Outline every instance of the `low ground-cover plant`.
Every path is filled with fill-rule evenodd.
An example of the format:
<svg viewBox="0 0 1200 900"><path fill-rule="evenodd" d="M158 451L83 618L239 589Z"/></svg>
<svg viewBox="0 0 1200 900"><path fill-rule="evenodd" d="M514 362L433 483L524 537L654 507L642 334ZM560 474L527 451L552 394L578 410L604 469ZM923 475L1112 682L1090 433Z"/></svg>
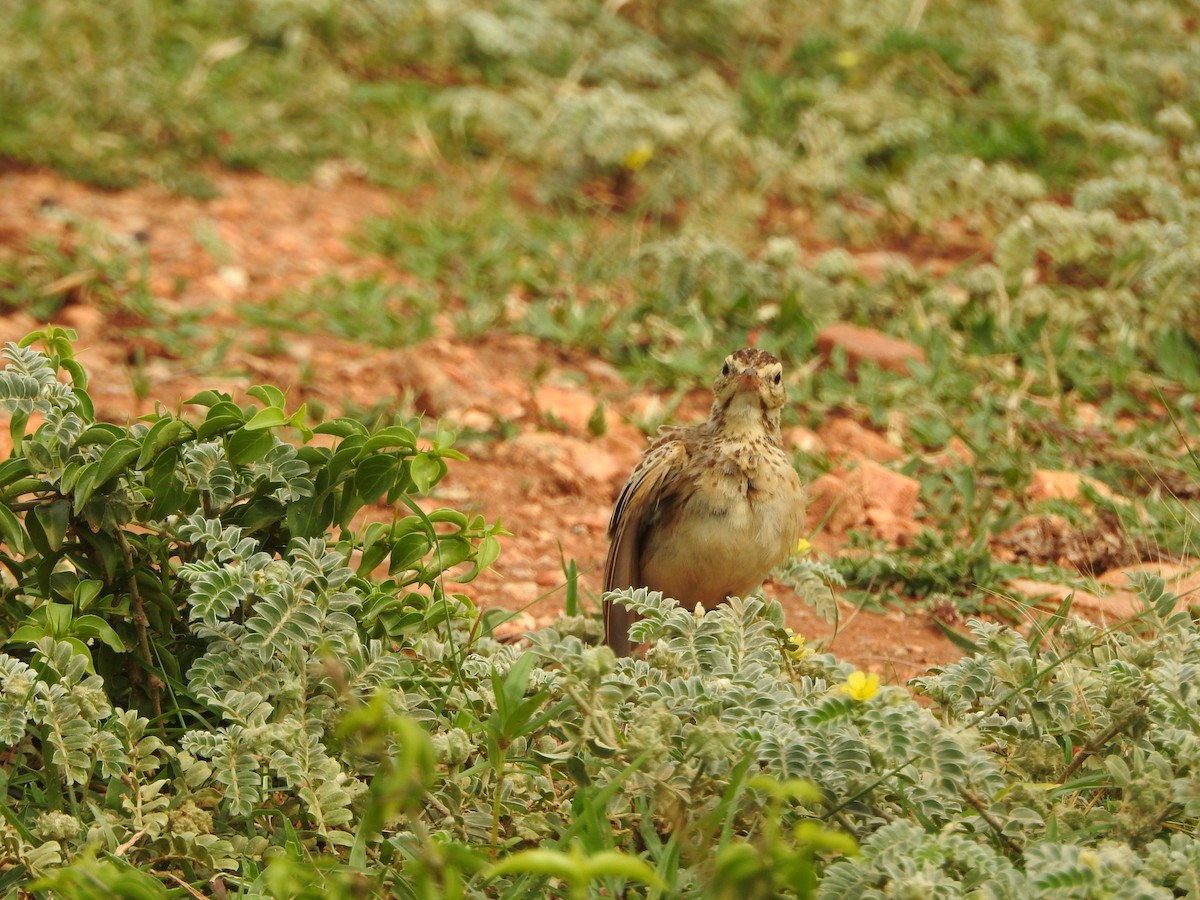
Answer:
<svg viewBox="0 0 1200 900"><path fill-rule="evenodd" d="M336 420L311 429L272 387L252 389L247 406L210 391L192 398L204 413L194 419L161 412L128 428L97 422L68 333L51 328L5 350L0 399L10 416L14 453L0 467L4 652L0 654L0 742L4 747L1 891L49 890L72 896L89 884L120 895L161 896L178 883L250 896L348 896L367 889L405 896L643 895L648 896L868 896L922 891L935 896L1164 896L1196 888L1200 698L1187 686L1200 659L1200 633L1158 582L1144 584L1143 638L1072 621L1026 638L998 626L976 625L976 655L917 681L935 710L828 655L812 655L783 625L781 607L752 597L701 615L644 590L618 596L642 615L633 635L650 646L645 658L618 661L596 641L595 619L574 616L529 636L527 648L497 643L469 599L446 589L495 559L499 527L449 509L423 514L412 498L434 486L455 454L441 430L425 445L419 429ZM381 499L399 509L392 521L356 526L354 512ZM292 427L298 447L275 434Z"/></svg>

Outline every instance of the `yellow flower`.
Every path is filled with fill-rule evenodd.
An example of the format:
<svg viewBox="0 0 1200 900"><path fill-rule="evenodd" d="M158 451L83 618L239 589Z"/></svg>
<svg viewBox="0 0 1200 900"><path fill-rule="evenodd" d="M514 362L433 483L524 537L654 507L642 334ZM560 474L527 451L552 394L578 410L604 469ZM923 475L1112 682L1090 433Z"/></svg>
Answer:
<svg viewBox="0 0 1200 900"><path fill-rule="evenodd" d="M838 52L835 57L836 64L845 69L851 69L857 67L860 61L860 56L856 51L847 49Z"/></svg>
<svg viewBox="0 0 1200 900"><path fill-rule="evenodd" d="M812 546L810 542L803 538L799 538L796 543L791 552L791 554L797 556L805 554L811 550Z"/></svg>
<svg viewBox="0 0 1200 900"><path fill-rule="evenodd" d="M874 673L865 673L861 671L856 671L850 674L842 688L853 700L860 702L868 701L877 695L880 689L880 680L878 675Z"/></svg>
<svg viewBox="0 0 1200 900"><path fill-rule="evenodd" d="M627 154L622 163L625 168L632 172L637 172L647 164L654 154L654 149L652 145L646 142L641 142L634 149Z"/></svg>
<svg viewBox="0 0 1200 900"><path fill-rule="evenodd" d="M812 655L813 651L805 646L805 641L802 635L796 633L790 628L785 628L787 639L786 652L793 660L798 661Z"/></svg>

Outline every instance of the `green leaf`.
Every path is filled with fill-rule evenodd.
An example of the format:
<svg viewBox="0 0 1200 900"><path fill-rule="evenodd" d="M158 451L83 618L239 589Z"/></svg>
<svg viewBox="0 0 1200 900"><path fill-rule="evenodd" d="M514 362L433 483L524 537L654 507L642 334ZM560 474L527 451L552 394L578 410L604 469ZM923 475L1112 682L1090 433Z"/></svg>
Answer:
<svg viewBox="0 0 1200 900"><path fill-rule="evenodd" d="M419 493L427 494L432 486L443 477L446 471L446 465L442 460L426 452L419 452L412 458L410 468L410 476Z"/></svg>
<svg viewBox="0 0 1200 900"><path fill-rule="evenodd" d="M70 377L72 386L79 392L85 392L88 385L88 377L85 368L76 360L69 358L64 358L59 361L60 366Z"/></svg>
<svg viewBox="0 0 1200 900"><path fill-rule="evenodd" d="M390 555L389 574L395 574L412 569L419 568L421 562L432 548L432 542L426 534L419 532L412 532L402 537L392 545Z"/></svg>
<svg viewBox="0 0 1200 900"><path fill-rule="evenodd" d="M459 535L440 535L438 541L438 546L428 567L423 576L427 578L445 571L461 563L469 558L473 550L471 542L466 538Z"/></svg>
<svg viewBox="0 0 1200 900"><path fill-rule="evenodd" d="M12 511L6 505L0 505L0 539L13 553L19 556L25 554L26 546L25 533L20 521Z"/></svg>
<svg viewBox="0 0 1200 900"><path fill-rule="evenodd" d="M145 482L152 495L151 506L146 517L151 521L158 521L173 513L190 511L190 507L186 504L187 490L183 481L178 477L179 449L173 446L164 449L157 457L145 477Z"/></svg>
<svg viewBox="0 0 1200 900"><path fill-rule="evenodd" d="M48 602L38 610L44 612L46 622L49 633L56 637L65 637L71 633L71 625L74 614L74 608L70 603Z"/></svg>
<svg viewBox="0 0 1200 900"><path fill-rule="evenodd" d="M245 414L239 406L227 400L222 400L211 407L205 419L197 429L196 435L198 440L206 440L210 437L244 424L245 420Z"/></svg>
<svg viewBox="0 0 1200 900"><path fill-rule="evenodd" d="M414 450L416 445L416 435L410 430L401 426L391 426L376 433L365 442L360 452L360 458L365 457L380 450L399 447L408 450Z"/></svg>
<svg viewBox="0 0 1200 900"><path fill-rule="evenodd" d="M273 525L282 519L288 511L284 504L270 497L261 497L246 505L236 523L246 532L254 533Z"/></svg>
<svg viewBox="0 0 1200 900"><path fill-rule="evenodd" d="M69 502L63 498L48 504L36 506L32 512L38 524L47 549L42 552L56 553L62 547L69 526L70 508Z"/></svg>
<svg viewBox="0 0 1200 900"><path fill-rule="evenodd" d="M141 451L139 442L126 438L122 438L109 446L100 459L95 480L94 491L103 487L131 466L137 459ZM86 500L82 499L78 501L82 505Z"/></svg>
<svg viewBox="0 0 1200 900"><path fill-rule="evenodd" d="M274 407L283 408L285 405L285 395L280 389L272 385L254 385L246 390L246 394L251 397L259 400L267 407Z"/></svg>
<svg viewBox="0 0 1200 900"><path fill-rule="evenodd" d="M491 566L500 556L501 549L499 541L494 535L488 535L481 540L476 551L476 565L479 570L484 570Z"/></svg>
<svg viewBox="0 0 1200 900"><path fill-rule="evenodd" d="M40 623L23 624L14 630L5 643L16 644L26 643L31 644L35 644L43 638L48 636L49 633L44 623Z"/></svg>
<svg viewBox="0 0 1200 900"><path fill-rule="evenodd" d="M76 609L83 611L90 607L100 593L104 585L102 581L95 579L83 579L76 584L73 593L73 602Z"/></svg>
<svg viewBox="0 0 1200 900"><path fill-rule="evenodd" d="M315 434L326 434L344 438L354 435L366 436L368 432L367 428L360 422L351 418L339 417L316 426L313 430Z"/></svg>
<svg viewBox="0 0 1200 900"><path fill-rule="evenodd" d="M210 408L222 402L228 402L230 399L229 395L212 390L204 390L183 401L183 405L197 405Z"/></svg>
<svg viewBox="0 0 1200 900"><path fill-rule="evenodd" d="M115 631L103 618L95 615L83 615L74 620L71 630L75 636L85 639L98 639L118 653L125 653L128 649Z"/></svg>
<svg viewBox="0 0 1200 900"><path fill-rule="evenodd" d="M62 474L59 480L58 488L60 493L65 494L74 493L76 487L80 476L85 470L88 464L83 462L79 459L74 459L63 467Z"/></svg>
<svg viewBox="0 0 1200 900"><path fill-rule="evenodd" d="M390 489L395 482L403 475L403 460L392 454L381 454L368 457L361 462L355 473L355 489L366 503L373 502Z"/></svg>
<svg viewBox="0 0 1200 900"><path fill-rule="evenodd" d="M244 428L249 431L266 429L283 426L289 424L289 417L283 409L276 407L267 407L258 412L245 424Z"/></svg>
<svg viewBox="0 0 1200 900"><path fill-rule="evenodd" d="M123 571L125 567L122 550L113 537L106 531L95 531L85 528L78 532L81 542L90 548L89 558L99 561L104 577L110 582L117 577L117 573Z"/></svg>
<svg viewBox="0 0 1200 900"><path fill-rule="evenodd" d="M268 453L275 444L275 439L269 431L252 430L249 423L230 437L228 443L228 452L230 460L237 465L245 465L259 460Z"/></svg>
<svg viewBox="0 0 1200 900"><path fill-rule="evenodd" d="M28 460L22 457L18 457L0 463L0 488L6 487L19 479L27 477L32 474Z"/></svg>
<svg viewBox="0 0 1200 900"><path fill-rule="evenodd" d="M87 428L80 436L76 442L77 447L95 445L111 445L126 435L126 430L110 423L97 423Z"/></svg>
<svg viewBox="0 0 1200 900"><path fill-rule="evenodd" d="M93 421L95 417L94 412L94 407L91 398L84 388L77 385L72 392L79 405L79 415L84 422Z"/></svg>
<svg viewBox="0 0 1200 900"><path fill-rule="evenodd" d="M156 455L164 448L176 441L182 433L190 428L184 421L171 417L164 417L157 421L143 439L143 443L141 452L136 463L136 468L140 470L145 469Z"/></svg>
<svg viewBox="0 0 1200 900"><path fill-rule="evenodd" d="M458 510L447 508L435 510L429 513L428 517L431 522L439 524L444 523L451 523L461 530L467 528L469 523L468 515Z"/></svg>

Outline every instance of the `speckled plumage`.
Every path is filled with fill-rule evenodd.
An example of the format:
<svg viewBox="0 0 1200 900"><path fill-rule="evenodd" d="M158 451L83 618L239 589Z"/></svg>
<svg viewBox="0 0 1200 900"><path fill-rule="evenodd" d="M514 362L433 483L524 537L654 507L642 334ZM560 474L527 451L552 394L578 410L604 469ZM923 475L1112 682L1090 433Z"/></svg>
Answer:
<svg viewBox="0 0 1200 900"><path fill-rule="evenodd" d="M714 399L708 420L691 426L664 428L646 450L619 495L607 530L611 542L605 568L604 591L646 586L691 607L700 602L709 608L731 596L744 596L760 586L772 568L786 557L800 536L803 525L803 500L801 482L781 444L780 413L786 398L780 361L765 351L747 348L731 353L714 384ZM621 656L632 650L627 634L635 615L620 605L605 602L606 642Z"/></svg>

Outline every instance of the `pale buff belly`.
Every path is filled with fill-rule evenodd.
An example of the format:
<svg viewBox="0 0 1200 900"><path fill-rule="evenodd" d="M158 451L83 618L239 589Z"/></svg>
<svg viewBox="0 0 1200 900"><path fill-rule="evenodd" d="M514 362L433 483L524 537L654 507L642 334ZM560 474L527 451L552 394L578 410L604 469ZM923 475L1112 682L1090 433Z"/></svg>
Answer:
<svg viewBox="0 0 1200 900"><path fill-rule="evenodd" d="M731 596L744 596L759 588L773 567L785 559L799 537L802 525L802 507L799 480L788 465L782 487L769 497L762 491L746 490L733 494L728 491L699 489L684 503L677 505L645 538L640 562L643 584L690 607L701 602L707 609Z"/></svg>

